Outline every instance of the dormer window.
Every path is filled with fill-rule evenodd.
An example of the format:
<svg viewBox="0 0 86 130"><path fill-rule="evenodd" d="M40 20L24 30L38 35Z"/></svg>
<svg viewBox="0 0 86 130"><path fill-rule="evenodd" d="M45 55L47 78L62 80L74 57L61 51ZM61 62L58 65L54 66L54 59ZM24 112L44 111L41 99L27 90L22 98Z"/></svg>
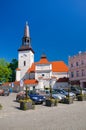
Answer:
<svg viewBox="0 0 86 130"><path fill-rule="evenodd" d="M24 66L26 66L26 61L24 61Z"/></svg>

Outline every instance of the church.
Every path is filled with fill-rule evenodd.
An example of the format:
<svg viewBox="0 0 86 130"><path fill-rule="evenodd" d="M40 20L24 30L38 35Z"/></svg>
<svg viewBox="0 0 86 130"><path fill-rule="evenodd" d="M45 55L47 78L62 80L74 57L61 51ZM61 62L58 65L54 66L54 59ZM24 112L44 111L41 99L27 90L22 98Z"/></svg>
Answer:
<svg viewBox="0 0 86 130"><path fill-rule="evenodd" d="M52 88L56 88L62 86L67 86L67 84L68 82L64 80L68 78L68 66L63 62L65 61L51 61L53 62L48 61L47 56L44 54L43 53L40 57L40 60L38 62L34 62L34 50L32 49L31 42L29 27L28 23L26 22L25 28L24 31L24 35L22 39L22 44L18 50L18 68L16 70L16 81L22 82L21 81L26 85L27 85L32 91L34 87L35 89L40 90L38 89L43 90L50 87L50 84Z"/></svg>

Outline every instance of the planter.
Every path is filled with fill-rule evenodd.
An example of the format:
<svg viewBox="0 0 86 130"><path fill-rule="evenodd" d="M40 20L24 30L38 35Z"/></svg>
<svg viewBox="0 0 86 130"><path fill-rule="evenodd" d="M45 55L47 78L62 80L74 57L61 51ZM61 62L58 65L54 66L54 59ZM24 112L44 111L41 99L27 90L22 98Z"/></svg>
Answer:
<svg viewBox="0 0 86 130"><path fill-rule="evenodd" d="M45 104L45 105L50 107L55 106L57 106L58 102L57 99L46 99Z"/></svg>
<svg viewBox="0 0 86 130"><path fill-rule="evenodd" d="M2 109L2 105L0 103L0 111Z"/></svg>
<svg viewBox="0 0 86 130"><path fill-rule="evenodd" d="M20 108L21 110L25 110L34 109L35 107L35 105L32 100L23 100L21 101L20 102Z"/></svg>
<svg viewBox="0 0 86 130"><path fill-rule="evenodd" d="M74 97L67 97L63 99L62 102L62 103L67 104L72 104L74 99L72 98Z"/></svg>
<svg viewBox="0 0 86 130"><path fill-rule="evenodd" d="M78 95L77 98L78 101L86 101L86 95Z"/></svg>

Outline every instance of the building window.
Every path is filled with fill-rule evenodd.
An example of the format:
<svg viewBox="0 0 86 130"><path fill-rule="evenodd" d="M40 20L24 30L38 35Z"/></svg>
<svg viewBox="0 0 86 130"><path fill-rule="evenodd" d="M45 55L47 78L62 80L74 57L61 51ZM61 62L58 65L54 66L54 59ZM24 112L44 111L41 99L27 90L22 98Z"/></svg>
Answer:
<svg viewBox="0 0 86 130"><path fill-rule="evenodd" d="M79 71L76 71L76 77L79 77Z"/></svg>
<svg viewBox="0 0 86 130"><path fill-rule="evenodd" d="M74 76L74 73L72 71L71 73L71 78L75 77Z"/></svg>
<svg viewBox="0 0 86 130"><path fill-rule="evenodd" d="M79 65L77 61L76 64L77 67Z"/></svg>
<svg viewBox="0 0 86 130"><path fill-rule="evenodd" d="M26 66L26 61L24 61L24 66Z"/></svg>
<svg viewBox="0 0 86 130"><path fill-rule="evenodd" d="M84 63L83 59L81 62L81 65L85 64Z"/></svg>
<svg viewBox="0 0 86 130"><path fill-rule="evenodd" d="M71 67L73 67L73 64L71 64Z"/></svg>
<svg viewBox="0 0 86 130"><path fill-rule="evenodd" d="M84 71L83 69L82 72L82 76L85 76Z"/></svg>

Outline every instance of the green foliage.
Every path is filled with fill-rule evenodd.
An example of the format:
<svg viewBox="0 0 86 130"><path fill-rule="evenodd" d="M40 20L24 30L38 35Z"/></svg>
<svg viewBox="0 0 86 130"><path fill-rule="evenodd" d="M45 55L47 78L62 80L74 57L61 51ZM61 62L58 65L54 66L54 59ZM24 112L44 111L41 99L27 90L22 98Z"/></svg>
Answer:
<svg viewBox="0 0 86 130"><path fill-rule="evenodd" d="M22 100L18 101L20 102L20 109L23 110L35 109L35 103L29 98L27 99Z"/></svg>
<svg viewBox="0 0 86 130"><path fill-rule="evenodd" d="M4 59L0 59L0 82L5 83L3 82L8 82L9 80L9 78L12 72L10 68L9 67L9 63Z"/></svg>
<svg viewBox="0 0 86 130"><path fill-rule="evenodd" d="M58 100L57 99L49 98L46 100L46 106L57 106L58 102Z"/></svg>
<svg viewBox="0 0 86 130"><path fill-rule="evenodd" d="M9 68L11 69L12 73L10 76L10 79L9 77L10 82L11 82L15 81L16 75L16 69L18 66L18 60L16 59L12 59L11 64L10 62Z"/></svg>
<svg viewBox="0 0 86 130"><path fill-rule="evenodd" d="M2 105L0 103L0 111L2 109Z"/></svg>

